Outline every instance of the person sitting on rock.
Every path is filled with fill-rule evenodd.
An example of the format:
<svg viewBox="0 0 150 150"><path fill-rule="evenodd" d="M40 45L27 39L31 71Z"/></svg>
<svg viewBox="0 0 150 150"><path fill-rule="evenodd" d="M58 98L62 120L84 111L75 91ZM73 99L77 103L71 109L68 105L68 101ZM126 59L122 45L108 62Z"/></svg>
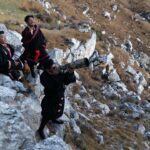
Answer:
<svg viewBox="0 0 150 150"><path fill-rule="evenodd" d="M68 70L66 73L62 73L59 68L59 65L58 65L53 62L54 61L50 59L43 64L44 70L45 71L41 74L40 79L41 84L44 86L44 90L45 96L43 99L41 104L42 110L41 115L42 113L42 117L40 126L37 132L43 140L45 137L44 133L43 131L45 126L49 121L50 120L54 123L59 124L63 124L63 122L62 120L58 120L58 118L62 116L64 109L64 104L65 100L64 99L65 85L67 85L71 83L76 81L76 77L75 77L73 69Z"/></svg>
<svg viewBox="0 0 150 150"><path fill-rule="evenodd" d="M25 49L25 50L21 57L20 57L21 59L24 63L27 62L30 68L32 77L35 77L34 67L38 61L39 62L42 63L43 60L49 57L46 51L46 40L40 28L35 22L34 16L33 15L29 15L25 17L24 21L26 22L27 26L23 31L22 34L22 38L23 46Z"/></svg>
<svg viewBox="0 0 150 150"><path fill-rule="evenodd" d="M17 60L19 61L14 61L12 58L14 54L14 49L11 45L7 44L6 35L5 37L4 31L0 31L0 73L10 76L10 78L16 80L20 80L22 77L19 71L17 70L22 70L23 68L23 63L22 65L21 61Z"/></svg>

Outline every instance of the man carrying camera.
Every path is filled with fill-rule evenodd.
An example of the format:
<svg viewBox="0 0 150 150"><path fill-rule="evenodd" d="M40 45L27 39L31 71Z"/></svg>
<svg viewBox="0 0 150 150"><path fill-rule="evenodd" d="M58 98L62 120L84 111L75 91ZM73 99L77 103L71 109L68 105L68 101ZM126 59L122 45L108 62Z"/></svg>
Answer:
<svg viewBox="0 0 150 150"><path fill-rule="evenodd" d="M4 31L0 31L0 73L10 76L11 79L16 80L20 80L22 77L19 71L17 70L22 70L23 68L23 64L19 61L15 61L12 59L14 52L14 50L12 46L8 44L7 45L6 37L4 33Z"/></svg>
<svg viewBox="0 0 150 150"><path fill-rule="evenodd" d="M64 104L65 100L64 99L65 85L67 85L71 83L76 81L76 78L74 74L74 70L73 69L69 69L67 72L63 73L60 70L60 69L59 65L55 64L52 59L47 60L49 61L45 61L44 65L43 63L44 71L40 77L41 84L44 86L44 92L45 96L42 101L41 105L42 109L42 117L40 126L37 132L43 140L45 137L43 130L45 126L48 122L50 120L54 123L58 124L62 124L63 122L62 120L58 120L58 118L62 116L64 109Z"/></svg>

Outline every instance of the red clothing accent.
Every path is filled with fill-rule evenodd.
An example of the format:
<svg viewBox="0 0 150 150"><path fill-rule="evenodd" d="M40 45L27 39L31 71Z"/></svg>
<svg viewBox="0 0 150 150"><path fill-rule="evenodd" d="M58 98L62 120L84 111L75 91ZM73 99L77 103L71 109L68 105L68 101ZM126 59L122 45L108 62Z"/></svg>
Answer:
<svg viewBox="0 0 150 150"><path fill-rule="evenodd" d="M40 55L40 50L36 50L36 55L35 53L34 61L37 62Z"/></svg>
<svg viewBox="0 0 150 150"><path fill-rule="evenodd" d="M23 45L25 49L24 53L22 54L21 59L24 62L26 59L27 61L31 59L32 60L36 61L36 62L41 60L43 58L47 56L47 53L45 49L46 47L46 40L42 32L39 27L40 26L35 25L35 28L32 35L29 27L26 27L22 33L22 37L23 37L22 39Z"/></svg>

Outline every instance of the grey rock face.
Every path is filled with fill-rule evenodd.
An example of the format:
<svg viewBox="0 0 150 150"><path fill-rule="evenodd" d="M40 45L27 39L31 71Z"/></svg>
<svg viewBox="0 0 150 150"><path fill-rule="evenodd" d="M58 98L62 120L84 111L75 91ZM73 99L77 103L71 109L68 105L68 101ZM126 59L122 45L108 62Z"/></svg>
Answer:
<svg viewBox="0 0 150 150"><path fill-rule="evenodd" d="M108 11L104 11L103 10L102 15L110 21L112 18L111 19L111 15Z"/></svg>
<svg viewBox="0 0 150 150"><path fill-rule="evenodd" d="M141 16L144 18L145 18L146 21L150 22L150 12L141 12L140 15Z"/></svg>
<svg viewBox="0 0 150 150"><path fill-rule="evenodd" d="M117 72L115 71L117 70L113 70L109 75L108 77L109 81L113 82L117 82L121 80Z"/></svg>
<svg viewBox="0 0 150 150"><path fill-rule="evenodd" d="M133 46L131 41L129 40L128 40L123 44L122 43L121 48L129 52L132 52L133 50Z"/></svg>
<svg viewBox="0 0 150 150"><path fill-rule="evenodd" d="M150 112L150 102L149 102L145 100L141 105L143 109L147 112Z"/></svg>
<svg viewBox="0 0 150 150"><path fill-rule="evenodd" d="M14 87L14 82L9 78L11 77L1 74L0 75L0 85L6 87L10 88Z"/></svg>
<svg viewBox="0 0 150 150"><path fill-rule="evenodd" d="M60 138L56 136L51 136L53 137L48 138L45 140L37 144L33 147L29 149L28 148L24 150L40 150L38 149L43 150L72 150L72 148L68 145Z"/></svg>
<svg viewBox="0 0 150 150"><path fill-rule="evenodd" d="M146 54L142 52L136 52L136 50L134 54L133 54L135 59L140 63L140 67L141 67L147 70L150 70L150 57Z"/></svg>
<svg viewBox="0 0 150 150"><path fill-rule="evenodd" d="M135 93L133 92L128 92L125 96L120 99L124 101L122 102L128 102L135 103L139 103L141 101L141 97Z"/></svg>
<svg viewBox="0 0 150 150"><path fill-rule="evenodd" d="M6 26L4 24L0 24L0 30L4 31L7 39L8 43L14 45L12 46L16 46L21 45L21 35L18 33L14 31L7 30Z"/></svg>
<svg viewBox="0 0 150 150"><path fill-rule="evenodd" d="M141 134L144 135L146 129L145 128L142 124L138 124L134 126L137 131Z"/></svg>
<svg viewBox="0 0 150 150"><path fill-rule="evenodd" d="M7 87L11 89L13 89L17 91L22 92L26 91L26 88L24 86L21 82L11 80L10 77L2 74L0 74L0 85L6 87Z"/></svg>
<svg viewBox="0 0 150 150"><path fill-rule="evenodd" d="M61 64L64 58L64 55L63 50L55 48L56 49L54 49L51 51L49 53L50 58L51 58L55 61L56 61L60 64Z"/></svg>
<svg viewBox="0 0 150 150"><path fill-rule="evenodd" d="M118 94L116 90L115 91L111 85L107 85L103 87L102 88L102 94L106 96L107 97L114 99L116 99L120 98L120 94Z"/></svg>
<svg viewBox="0 0 150 150"><path fill-rule="evenodd" d="M30 147L31 145L35 143L34 134L30 127L25 123L24 124L24 119L21 113L16 109L9 107L11 106L5 103L1 102L0 103L0 119L1 117L0 126L0 149L11 150L17 150L20 148Z"/></svg>
<svg viewBox="0 0 150 150"><path fill-rule="evenodd" d="M78 125L77 125L75 120L73 119L71 119L70 124L75 134L79 135L80 133L81 135L81 131Z"/></svg>
<svg viewBox="0 0 150 150"><path fill-rule="evenodd" d="M138 88L136 90L138 95L141 95L144 89L144 87L148 86L147 85L147 82L144 76L141 72L137 71L130 66L128 66L126 70L128 73L132 75L132 80L134 80L137 86L136 88Z"/></svg>
<svg viewBox="0 0 150 150"><path fill-rule="evenodd" d="M91 30L91 28L89 24L83 23L81 24L79 24L78 27L80 32L90 32Z"/></svg>
<svg viewBox="0 0 150 150"><path fill-rule="evenodd" d="M104 104L100 103L102 104L99 104L99 106L101 110L102 114L107 114L111 111L110 110L108 105Z"/></svg>
<svg viewBox="0 0 150 150"><path fill-rule="evenodd" d="M136 70L135 70L130 66L128 66L126 70L126 71L132 75L135 75L136 74Z"/></svg>
<svg viewBox="0 0 150 150"><path fill-rule="evenodd" d="M117 4L113 4L112 6L112 10L115 12L119 11L118 10L118 5Z"/></svg>
<svg viewBox="0 0 150 150"><path fill-rule="evenodd" d="M3 101L4 103L4 101L9 103L13 103L14 100L16 96L16 91L8 88L6 87L0 86L0 101Z"/></svg>
<svg viewBox="0 0 150 150"><path fill-rule="evenodd" d="M143 118L143 116L145 113L142 107L138 105L130 103L125 103L120 105L120 110L126 112L124 114L126 115L124 117L135 119L140 119L142 116Z"/></svg>
<svg viewBox="0 0 150 150"><path fill-rule="evenodd" d="M150 141L150 131L148 131L145 133L145 137L147 137Z"/></svg>
<svg viewBox="0 0 150 150"><path fill-rule="evenodd" d="M104 85L101 89L104 96L114 99L120 99L120 98L125 96L128 91L127 87L126 86L123 82L113 82L110 84Z"/></svg>
<svg viewBox="0 0 150 150"><path fill-rule="evenodd" d="M99 144L104 144L104 138L102 134L97 134L96 138Z"/></svg>
<svg viewBox="0 0 150 150"><path fill-rule="evenodd" d="M86 58L90 58L94 52L95 51L96 41L96 35L94 32L91 37L85 44L81 44L80 41L76 40L77 39L72 39L72 44L71 48L66 50L66 52L62 52L64 51L60 49L55 49L50 52L49 54L50 58L52 58L60 64L65 60L69 63L78 59Z"/></svg>
<svg viewBox="0 0 150 150"><path fill-rule="evenodd" d="M34 131L36 131L38 127L39 123L40 125L41 114L41 110L40 103L37 99L37 97L34 98L32 95L31 97L27 97L21 98L20 99L17 103L17 107L21 112L24 118L24 122L30 126L30 128Z"/></svg>

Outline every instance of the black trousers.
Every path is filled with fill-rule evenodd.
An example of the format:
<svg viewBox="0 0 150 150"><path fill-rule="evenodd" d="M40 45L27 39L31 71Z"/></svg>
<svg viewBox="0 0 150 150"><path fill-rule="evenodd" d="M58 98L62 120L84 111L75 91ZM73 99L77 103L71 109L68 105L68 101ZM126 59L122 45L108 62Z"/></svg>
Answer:
<svg viewBox="0 0 150 150"><path fill-rule="evenodd" d="M50 120L55 120L63 115L64 107L65 99L64 101L64 96L60 97L57 97L45 96L42 101L41 105L42 109L41 116L42 114L42 119L47 121Z"/></svg>

